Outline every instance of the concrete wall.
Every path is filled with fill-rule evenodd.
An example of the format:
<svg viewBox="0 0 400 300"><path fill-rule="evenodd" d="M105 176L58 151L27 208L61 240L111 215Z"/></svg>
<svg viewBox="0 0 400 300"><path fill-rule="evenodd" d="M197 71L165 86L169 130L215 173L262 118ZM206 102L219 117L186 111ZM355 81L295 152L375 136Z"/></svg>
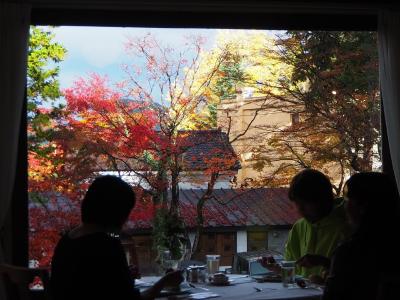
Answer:
<svg viewBox="0 0 400 300"><path fill-rule="evenodd" d="M260 108L265 102L265 97L252 97L251 94L247 95L238 94L236 99L226 99L221 102L217 109L217 115L218 125L223 131L227 132L230 125L230 139L234 139L237 136L243 134L251 122L251 125L247 132L233 143L232 145L240 159L242 169L238 170L237 180L238 184L242 184L246 182L246 178L251 178L256 179L265 172L274 171L277 166L275 165L267 167L261 173L253 169L254 159L253 161L254 148L260 146L267 147L269 137L273 128L282 128L291 125L291 114L286 112L282 112L275 109L271 109L260 110ZM232 121L225 115L227 111ZM256 118L255 116L257 109L258 111Z"/></svg>

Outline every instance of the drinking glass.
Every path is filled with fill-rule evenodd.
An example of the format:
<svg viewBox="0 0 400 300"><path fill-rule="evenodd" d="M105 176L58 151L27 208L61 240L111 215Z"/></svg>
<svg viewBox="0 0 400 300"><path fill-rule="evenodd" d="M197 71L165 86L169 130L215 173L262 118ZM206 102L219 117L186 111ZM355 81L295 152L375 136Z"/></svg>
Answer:
<svg viewBox="0 0 400 300"><path fill-rule="evenodd" d="M178 265L179 261L177 260L172 259L172 256L170 250L164 250L162 254L161 261L162 259L162 266L164 269L164 271L172 270L176 270L178 267Z"/></svg>
<svg viewBox="0 0 400 300"><path fill-rule="evenodd" d="M282 276L282 283L284 287L294 287L295 285L295 261L283 261L281 262Z"/></svg>
<svg viewBox="0 0 400 300"><path fill-rule="evenodd" d="M220 255L206 255L207 265L207 270L209 275L217 273L219 270Z"/></svg>

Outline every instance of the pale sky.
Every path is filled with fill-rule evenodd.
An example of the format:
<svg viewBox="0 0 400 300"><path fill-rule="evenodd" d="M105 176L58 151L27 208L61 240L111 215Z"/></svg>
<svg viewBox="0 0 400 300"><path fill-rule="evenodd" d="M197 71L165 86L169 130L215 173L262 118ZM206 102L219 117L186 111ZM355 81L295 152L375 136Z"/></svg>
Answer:
<svg viewBox="0 0 400 300"><path fill-rule="evenodd" d="M128 57L124 51L124 45L127 40L127 36L143 36L150 32L162 45L179 49L180 46L184 47L185 37L190 36L196 36L200 35L206 39L205 49L210 49L214 46L217 34L221 31L230 34L237 30L207 29L196 29L186 28L182 29L162 28L149 28L97 27L63 26L50 29L55 35L54 40L58 42L67 49L67 54L64 60L59 64L60 68L60 74L59 78L61 89L72 87L74 81L81 77L85 78L91 73L96 73L102 75L107 75L111 83L116 83L124 79L124 73L121 67L124 63L130 62L132 65L132 56ZM263 31L269 35L274 35L283 31ZM252 30L245 30L245 32L252 32ZM59 100L63 103L63 98Z"/></svg>
<svg viewBox="0 0 400 300"><path fill-rule="evenodd" d="M64 61L60 64L60 78L61 88L66 88L71 86L74 80L80 76L85 77L88 73L95 72L101 74L106 74L110 77L111 81L117 81L122 78L123 74L121 70L121 65L125 62L126 56L124 52L124 44L127 36L142 36L149 32L161 40L162 43L177 47L183 44L183 36L190 34L201 35L207 38L206 46L211 48L214 43L216 33L216 29L166 29L144 28L123 28L101 27L86 27L65 26L52 29L55 34L55 40L64 46L68 51L67 56Z"/></svg>

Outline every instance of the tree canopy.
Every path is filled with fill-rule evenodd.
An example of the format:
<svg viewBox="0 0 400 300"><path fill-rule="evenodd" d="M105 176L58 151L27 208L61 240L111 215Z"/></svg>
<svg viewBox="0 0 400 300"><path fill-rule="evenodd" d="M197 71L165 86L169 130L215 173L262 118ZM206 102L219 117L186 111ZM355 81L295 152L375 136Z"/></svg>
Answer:
<svg viewBox="0 0 400 300"><path fill-rule="evenodd" d="M372 170L374 161L379 161L379 152L376 146L380 144L380 100L378 82L378 63L376 41L376 34L371 32L352 32L288 31L277 43L277 54L282 61L292 67L291 75L280 78L277 86L271 86L270 82L261 82L264 91L271 99L271 106L291 114L297 114L299 121L285 129L267 128L272 134L269 144L258 148L258 167L262 168L264 163L275 163L276 167L275 172L266 175L260 184L272 183L281 184L286 183L299 168L313 167L324 171L332 176L336 173L340 175L335 187L338 194L343 186L343 179L351 172ZM280 94L273 93L270 88L279 88Z"/></svg>

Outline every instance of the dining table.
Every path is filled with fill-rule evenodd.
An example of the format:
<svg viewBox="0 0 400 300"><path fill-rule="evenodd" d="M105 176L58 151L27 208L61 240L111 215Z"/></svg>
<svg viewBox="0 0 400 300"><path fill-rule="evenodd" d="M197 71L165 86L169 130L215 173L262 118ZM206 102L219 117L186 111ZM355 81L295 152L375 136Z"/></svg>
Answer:
<svg viewBox="0 0 400 300"><path fill-rule="evenodd" d="M309 300L320 299L323 293L323 286L312 285L302 288L296 285L289 287L284 287L282 282L259 282L247 275L237 274L228 274L229 284L221 286L214 285L208 282L202 283L196 283L184 281L181 285L179 292L173 293L169 293L163 290L158 299L209 299L214 298L223 300L227 299L234 300L262 300L277 299L282 300L286 299ZM161 277L149 276L136 281L136 287L140 289L145 289L156 281Z"/></svg>

